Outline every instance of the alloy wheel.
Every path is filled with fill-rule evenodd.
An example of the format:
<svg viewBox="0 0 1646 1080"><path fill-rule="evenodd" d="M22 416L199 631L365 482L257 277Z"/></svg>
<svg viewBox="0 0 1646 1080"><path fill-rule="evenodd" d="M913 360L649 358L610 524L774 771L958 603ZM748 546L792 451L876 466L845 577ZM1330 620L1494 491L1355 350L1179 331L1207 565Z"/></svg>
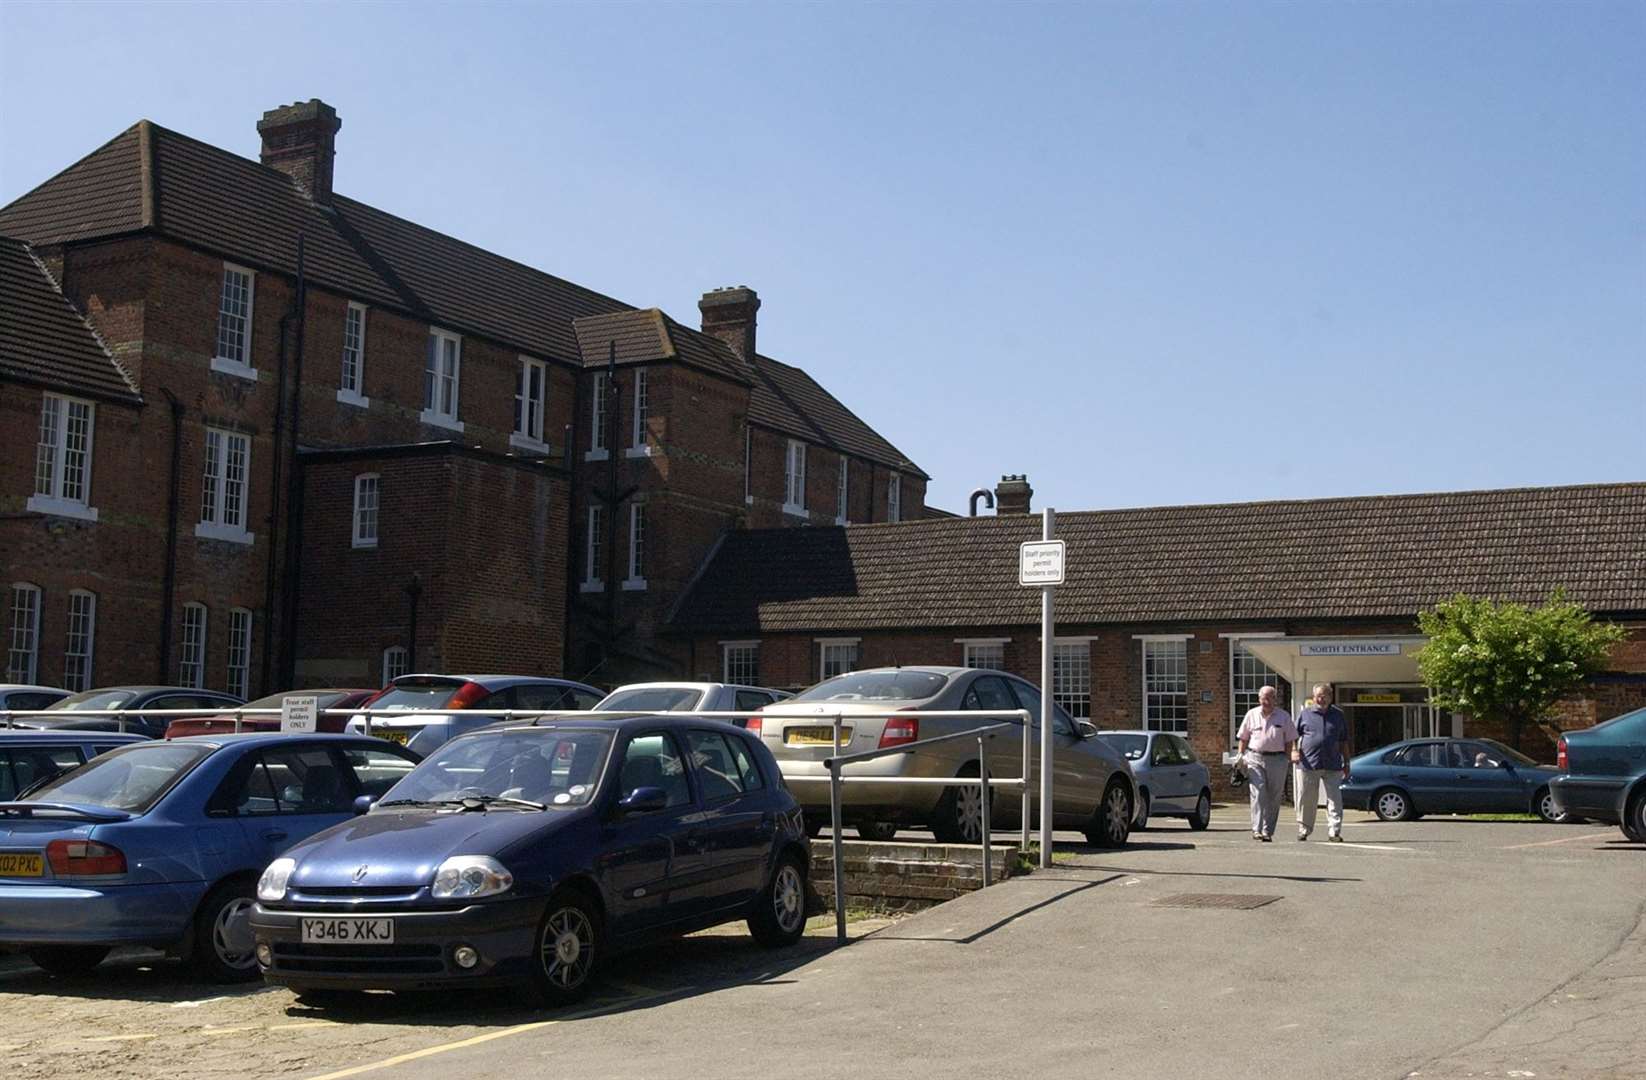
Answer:
<svg viewBox="0 0 1646 1080"><path fill-rule="evenodd" d="M1380 815L1391 820L1402 818L1406 812L1406 799L1399 792L1388 791L1379 796L1377 806Z"/></svg>
<svg viewBox="0 0 1646 1080"><path fill-rule="evenodd" d="M1544 791L1539 801L1538 811L1540 816L1546 821L1556 821L1560 816L1551 792Z"/></svg>
<svg viewBox="0 0 1646 1080"><path fill-rule="evenodd" d="M773 888L773 910L778 927L785 933L793 933L804 917L804 889L800 874L792 863L786 862L780 866Z"/></svg>
<svg viewBox="0 0 1646 1080"><path fill-rule="evenodd" d="M976 843L981 841L982 806L978 787L968 785L958 789L955 803L958 828L965 843Z"/></svg>
<svg viewBox="0 0 1646 1080"><path fill-rule="evenodd" d="M1118 846L1126 841L1129 822L1127 800L1125 792L1118 785L1110 788L1106 796L1105 830L1108 838L1114 845Z"/></svg>
<svg viewBox="0 0 1646 1080"><path fill-rule="evenodd" d="M247 970L255 963L254 942L249 920L254 901L247 897L235 897L219 909L213 924L212 943L217 956L226 967L238 970Z"/></svg>
<svg viewBox="0 0 1646 1080"><path fill-rule="evenodd" d="M594 930L591 922L584 912L575 907L567 906L556 910L546 922L541 946L541 961L546 978L551 985L562 990L571 990L581 985L588 977L594 957Z"/></svg>

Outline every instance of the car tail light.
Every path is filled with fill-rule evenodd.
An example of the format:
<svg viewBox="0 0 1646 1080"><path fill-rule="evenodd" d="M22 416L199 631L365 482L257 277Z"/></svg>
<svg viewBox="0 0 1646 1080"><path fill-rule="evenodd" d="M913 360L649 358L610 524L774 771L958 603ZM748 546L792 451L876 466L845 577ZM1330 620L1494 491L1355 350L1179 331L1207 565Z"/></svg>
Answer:
<svg viewBox="0 0 1646 1080"><path fill-rule="evenodd" d="M1567 742L1564 735L1559 738L1557 745L1557 768L1564 772L1568 770L1568 753Z"/></svg>
<svg viewBox="0 0 1646 1080"><path fill-rule="evenodd" d="M444 708L455 709L464 709L474 705L488 696L488 690L483 686L474 682L467 682L455 692Z"/></svg>
<svg viewBox="0 0 1646 1080"><path fill-rule="evenodd" d="M46 854L54 875L58 877L79 876L104 876L126 874L127 866L125 856L119 849L96 841L57 839L48 844Z"/></svg>
<svg viewBox="0 0 1646 1080"><path fill-rule="evenodd" d="M761 716L751 716L744 719L743 725L748 732L757 738L761 738L763 731L763 722Z"/></svg>
<svg viewBox="0 0 1646 1080"><path fill-rule="evenodd" d="M913 716L897 716L887 720L878 744L880 748L902 745L917 741L919 737L919 725L918 718Z"/></svg>

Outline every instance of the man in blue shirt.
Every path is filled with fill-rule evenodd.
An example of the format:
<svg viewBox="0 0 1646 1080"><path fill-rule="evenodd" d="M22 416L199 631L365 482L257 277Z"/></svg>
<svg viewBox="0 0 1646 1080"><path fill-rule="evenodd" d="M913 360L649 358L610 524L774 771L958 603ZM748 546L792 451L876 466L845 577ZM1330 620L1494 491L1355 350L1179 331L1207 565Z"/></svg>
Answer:
<svg viewBox="0 0 1646 1080"><path fill-rule="evenodd" d="M1296 718L1298 737L1291 756L1298 770L1296 809L1299 841L1306 841L1315 825L1319 789L1323 782L1326 789L1328 836L1331 841L1341 842L1343 811L1341 783L1349 778L1349 729L1344 715L1332 702L1332 689L1325 685L1314 685L1310 702Z"/></svg>

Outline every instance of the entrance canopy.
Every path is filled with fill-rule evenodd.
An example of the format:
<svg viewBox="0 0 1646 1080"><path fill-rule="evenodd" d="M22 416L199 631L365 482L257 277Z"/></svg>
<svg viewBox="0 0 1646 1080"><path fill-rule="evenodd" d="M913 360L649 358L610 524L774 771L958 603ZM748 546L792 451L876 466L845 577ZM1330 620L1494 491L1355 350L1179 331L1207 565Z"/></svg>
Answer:
<svg viewBox="0 0 1646 1080"><path fill-rule="evenodd" d="M1243 637L1239 639L1241 645L1292 685L1295 699L1301 701L1307 697L1313 685L1320 683L1334 684L1415 685L1422 683L1414 653L1428 641L1422 636L1347 637Z"/></svg>

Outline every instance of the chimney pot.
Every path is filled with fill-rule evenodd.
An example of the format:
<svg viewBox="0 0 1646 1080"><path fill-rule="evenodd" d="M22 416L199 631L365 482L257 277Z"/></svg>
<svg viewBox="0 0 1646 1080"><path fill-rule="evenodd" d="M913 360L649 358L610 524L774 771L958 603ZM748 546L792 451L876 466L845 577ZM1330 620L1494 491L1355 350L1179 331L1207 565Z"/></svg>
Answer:
<svg viewBox="0 0 1646 1080"><path fill-rule="evenodd" d="M752 363L756 354L756 314L761 304L756 291L746 286L715 288L703 295L699 303L703 332L721 339L747 363Z"/></svg>
<svg viewBox="0 0 1646 1080"><path fill-rule="evenodd" d="M995 490L997 516L1009 514L1031 514L1031 503L1033 492L1025 474L1004 474Z"/></svg>
<svg viewBox="0 0 1646 1080"><path fill-rule="evenodd" d="M263 164L280 170L297 180L318 205L327 205L331 202L336 133L342 124L333 107L317 98L268 110L256 126L262 140L260 159Z"/></svg>

